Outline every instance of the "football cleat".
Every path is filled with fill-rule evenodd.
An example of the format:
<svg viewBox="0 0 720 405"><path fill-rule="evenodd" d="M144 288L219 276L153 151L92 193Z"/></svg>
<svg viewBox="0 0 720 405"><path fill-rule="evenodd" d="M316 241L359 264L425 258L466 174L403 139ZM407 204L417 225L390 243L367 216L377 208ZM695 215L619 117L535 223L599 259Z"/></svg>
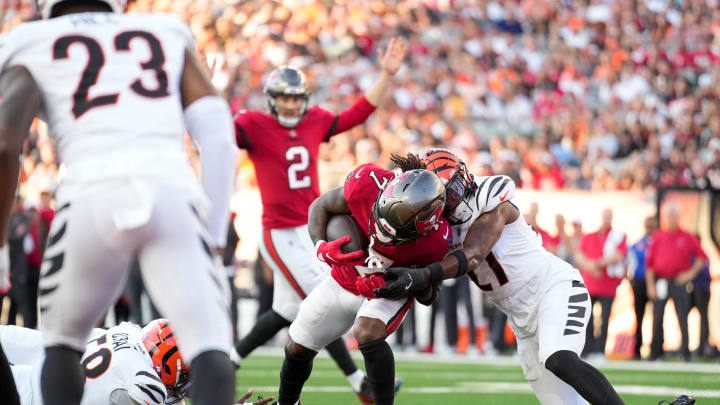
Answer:
<svg viewBox="0 0 720 405"><path fill-rule="evenodd" d="M371 387L368 380L368 376L365 376L362 382L360 390L361 391L355 392L362 404L369 405L373 405L374 401ZM395 387L394 391L396 395L399 390L404 380L396 378L395 381Z"/></svg>
<svg viewBox="0 0 720 405"><path fill-rule="evenodd" d="M695 404L696 400L693 398L689 396L685 395L680 395L679 397L672 402L671 402L664 400L659 402L658 405L662 405L666 404L671 405L691 405Z"/></svg>

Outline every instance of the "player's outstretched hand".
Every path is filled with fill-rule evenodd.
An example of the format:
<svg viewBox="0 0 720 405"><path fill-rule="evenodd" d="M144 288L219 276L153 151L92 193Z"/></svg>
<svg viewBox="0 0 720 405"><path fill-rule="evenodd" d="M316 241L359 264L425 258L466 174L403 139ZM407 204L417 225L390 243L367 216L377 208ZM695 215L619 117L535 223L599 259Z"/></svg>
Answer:
<svg viewBox="0 0 720 405"><path fill-rule="evenodd" d="M348 253L342 253L341 246L351 241L351 236L345 236L330 242L319 240L316 244L316 251L318 259L328 264L348 265L358 261L366 254L362 251L356 251Z"/></svg>
<svg viewBox="0 0 720 405"><path fill-rule="evenodd" d="M11 289L10 276L10 260L9 245L8 244L0 247L0 295L7 293Z"/></svg>
<svg viewBox="0 0 720 405"><path fill-rule="evenodd" d="M380 49L377 50L380 65L384 71L393 76L400 68L407 53L407 43L403 37L393 37L389 43L386 51L384 52Z"/></svg>
<svg viewBox="0 0 720 405"><path fill-rule="evenodd" d="M398 299L426 291L431 283L429 272L426 268L416 268L394 267L386 269L386 285L374 290L375 296L379 298Z"/></svg>
<svg viewBox="0 0 720 405"><path fill-rule="evenodd" d="M247 393L242 397L240 399L238 404L236 405L265 405L269 403L274 400L274 397L262 398L258 398L260 399L256 402L244 402L247 400L251 397L253 393L253 389L249 389Z"/></svg>

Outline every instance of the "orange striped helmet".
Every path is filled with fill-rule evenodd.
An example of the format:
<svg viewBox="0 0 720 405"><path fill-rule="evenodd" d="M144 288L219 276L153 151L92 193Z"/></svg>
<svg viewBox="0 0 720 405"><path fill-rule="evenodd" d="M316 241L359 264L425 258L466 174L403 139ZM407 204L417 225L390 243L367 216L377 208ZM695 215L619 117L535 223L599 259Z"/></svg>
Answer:
<svg viewBox="0 0 720 405"><path fill-rule="evenodd" d="M176 340L174 333L166 319L158 319L152 321L143 328L143 334L142 341L152 360L154 369L160 377L167 390L168 396L168 400L173 399L181 400L186 394L190 387L190 369L184 362L178 350Z"/></svg>
<svg viewBox="0 0 720 405"><path fill-rule="evenodd" d="M445 215L452 224L457 224L462 223L470 219L472 211L466 200L475 193L476 186L473 180L473 176L468 171L463 161L451 152L445 149L428 149L420 158L422 167L433 172L445 183L446 195Z"/></svg>

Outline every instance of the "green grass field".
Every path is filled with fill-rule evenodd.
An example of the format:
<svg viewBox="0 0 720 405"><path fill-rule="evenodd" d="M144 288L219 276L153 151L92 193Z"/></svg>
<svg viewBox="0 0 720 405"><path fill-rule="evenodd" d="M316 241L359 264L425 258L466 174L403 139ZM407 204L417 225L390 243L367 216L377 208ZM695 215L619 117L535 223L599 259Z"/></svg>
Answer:
<svg viewBox="0 0 720 405"><path fill-rule="evenodd" d="M396 374L405 381L394 403L401 405L441 404L445 405L478 404L538 404L518 365L511 358L468 360L456 357L445 362L417 355L399 355L396 361ZM647 363L627 362L609 362L599 366L628 405L656 404L662 399L673 399L682 393L696 396L697 405L720 405L720 367L716 364ZM352 405L360 403L351 391L345 378L330 359L325 357L316 359L312 374L301 397L304 405ZM276 395L282 358L265 352L246 358L237 376L239 396L249 387L254 387L256 394L267 396ZM356 357L356 362L362 365L362 360Z"/></svg>

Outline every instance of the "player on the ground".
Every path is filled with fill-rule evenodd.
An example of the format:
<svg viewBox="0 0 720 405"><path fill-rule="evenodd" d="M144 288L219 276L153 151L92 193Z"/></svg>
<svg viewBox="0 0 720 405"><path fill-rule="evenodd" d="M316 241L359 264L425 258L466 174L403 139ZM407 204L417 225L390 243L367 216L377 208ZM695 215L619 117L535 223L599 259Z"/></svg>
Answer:
<svg viewBox="0 0 720 405"><path fill-rule="evenodd" d="M508 176L486 176L474 179L461 160L447 150L435 149L425 153L421 159L411 154L406 157L394 156L393 160L404 170L420 167L433 171L445 182L447 196L446 215L452 226L452 252L445 259L422 268L393 268L386 270L399 278L374 291L378 297L398 298L426 290L428 286L440 283L444 279L459 277L467 274L495 305L508 315L508 320L517 338L519 356L524 373L539 401L543 404L582 404L586 400L593 404L614 405L623 402L603 374L577 356L584 346L586 325L591 312L589 296L578 270L544 249L538 235L525 221L513 201L515 194L515 184Z"/></svg>
<svg viewBox="0 0 720 405"><path fill-rule="evenodd" d="M235 345L241 359L266 342L295 319L300 303L321 280L322 271L307 229L308 207L320 195L318 179L318 156L320 143L328 141L332 137L364 122L386 97L392 77L400 68L406 53L406 43L401 37L392 38L385 53L379 50L379 62L382 72L372 88L352 106L338 115L317 106L309 107L310 88L303 72L291 66L279 67L268 75L264 89L269 113L242 110L235 117L237 145L246 150L255 167L263 206L262 224L263 233L259 252L274 272L274 291L272 309L262 315L247 336ZM353 389L364 403L371 403L370 395L364 383L364 374L353 364L343 340L337 340L326 348L347 377Z"/></svg>
<svg viewBox="0 0 720 405"><path fill-rule="evenodd" d="M81 361L85 377L83 404L146 405L183 404L190 387L190 369L180 356L173 331L166 320L160 319L151 322L143 328L126 322L108 329L93 329ZM7 347L8 357L13 364L12 369L21 397L21 405L42 405L39 375L44 355L41 332L31 329L13 326L0 326L0 342ZM254 405L261 405L270 402L269 398Z"/></svg>
<svg viewBox="0 0 720 405"><path fill-rule="evenodd" d="M395 393L394 360L392 351L385 339L399 326L414 300L411 296L396 300L374 299L373 289L386 283L377 270L394 264L408 266L429 264L444 257L448 251L450 230L448 223L441 215L445 201L445 190L438 176L424 170L411 171L398 176L373 164L363 164L350 173L344 185L322 195L311 205L309 215L309 233L315 243L326 240L326 227L331 216L339 214L351 214L358 225L371 240L366 254L341 257L340 245L335 241L328 243L334 248L324 253L332 265L331 275L325 278L300 305L300 310L289 330L291 341L286 347L278 399L280 405L294 405L299 399L302 388L311 372L313 359L319 350L340 337L352 327L362 353L376 405L392 404ZM430 288L417 296L419 301L428 305L437 297L437 289Z"/></svg>
<svg viewBox="0 0 720 405"><path fill-rule="evenodd" d="M231 114L227 103L216 94L195 54L193 38L188 26L178 18L164 14L123 14L126 0L47 0L37 2L44 19L20 25L0 38L0 226L0 247L5 245L10 205L15 195L21 146L34 116L42 114L67 169L57 192L58 209L49 235L39 288L43 338L47 354L42 371L42 393L46 405L75 405L81 402L84 378L80 361L90 331L122 291L131 259L138 256L149 293L161 312L173 323L183 355L193 368L194 405L231 405L234 395L234 368L228 354L232 347L226 282L214 260L214 250L224 246L236 155ZM182 144L185 128L200 146L202 157L202 188L194 179Z"/></svg>

